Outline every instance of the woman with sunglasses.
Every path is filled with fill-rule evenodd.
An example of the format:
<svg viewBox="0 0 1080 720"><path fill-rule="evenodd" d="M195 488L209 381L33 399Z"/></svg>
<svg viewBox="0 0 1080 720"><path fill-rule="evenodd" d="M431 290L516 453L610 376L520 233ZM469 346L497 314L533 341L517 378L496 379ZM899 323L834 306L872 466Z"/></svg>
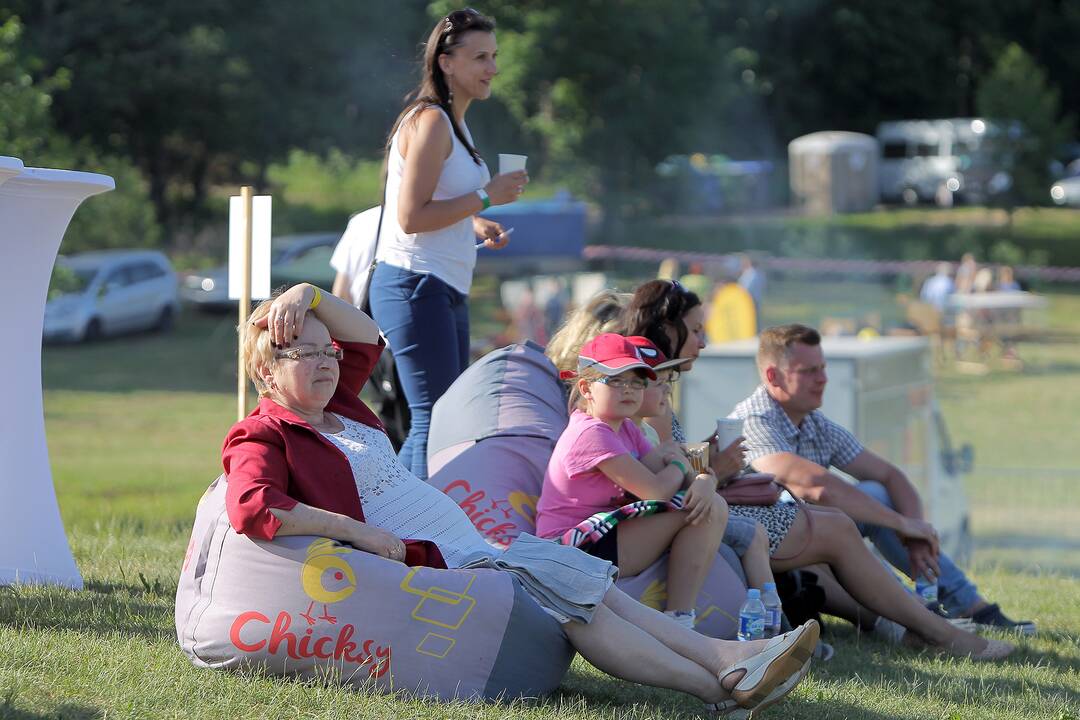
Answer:
<svg viewBox="0 0 1080 720"><path fill-rule="evenodd" d="M771 506L730 506L731 517L749 517L763 525L768 533L772 570L780 572L815 564L828 565L845 591L861 606L906 628L923 641L953 654L979 660L998 660L1016 649L1011 644L996 640L986 640L960 629L929 610L904 590L891 573L870 553L853 521L844 513L827 507L779 502ZM625 311L626 332L649 338L668 357L687 359L681 367L682 374L692 371L694 362L705 345L704 312L699 297L674 281L655 279L638 287ZM686 438L676 416L653 419L660 438L684 442Z"/></svg>
<svg viewBox="0 0 1080 720"><path fill-rule="evenodd" d="M494 21L470 8L451 13L437 22L425 46L421 81L394 125L387 144L385 213L376 255L377 264L370 290L371 311L386 335L394 354L411 415L411 427L399 455L404 465L422 479L427 477L427 439L432 406L467 366L469 358L468 298L476 256L476 238L482 238L486 247L499 250L509 242L502 226L477 214L490 206L512 203L520 196L529 180L525 171L502 174L492 178L472 139L464 117L473 101L488 99L498 68Z"/></svg>
<svg viewBox="0 0 1080 720"><path fill-rule="evenodd" d="M487 544L463 510L452 499L401 466L375 414L357 397L382 349L379 328L361 309L303 283L260 305L240 330L243 361L260 397L257 409L230 429L221 454L227 478L226 511L234 531L262 541L295 534L325 537L412 567L522 569L532 578L522 588L543 610L557 619L570 644L595 666L616 677L693 694L722 714L741 719L774 703L791 691L807 672L819 629L814 620L774 640L744 643L715 640L683 628L668 617L642 605L612 585L617 571L609 563L572 548L522 535L504 553Z"/></svg>

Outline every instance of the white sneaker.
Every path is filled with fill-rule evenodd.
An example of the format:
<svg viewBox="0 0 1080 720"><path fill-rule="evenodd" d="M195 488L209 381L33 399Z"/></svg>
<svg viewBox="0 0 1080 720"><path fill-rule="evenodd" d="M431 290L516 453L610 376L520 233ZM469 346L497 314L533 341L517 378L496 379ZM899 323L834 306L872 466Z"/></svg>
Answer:
<svg viewBox="0 0 1080 720"><path fill-rule="evenodd" d="M813 652L813 658L822 662L827 662L831 660L835 653L834 647L829 643L819 640Z"/></svg>
<svg viewBox="0 0 1080 720"><path fill-rule="evenodd" d="M694 630L696 619L696 611L692 609L689 611L666 611L663 613L680 625L690 630Z"/></svg>

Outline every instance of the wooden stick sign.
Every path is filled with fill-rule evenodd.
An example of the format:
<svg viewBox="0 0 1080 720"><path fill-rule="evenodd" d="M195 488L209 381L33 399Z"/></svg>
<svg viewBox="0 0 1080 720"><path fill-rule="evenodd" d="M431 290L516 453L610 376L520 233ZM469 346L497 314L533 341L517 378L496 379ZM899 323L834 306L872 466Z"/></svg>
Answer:
<svg viewBox="0 0 1080 720"><path fill-rule="evenodd" d="M252 301L270 298L271 196L253 196L251 186L242 186L240 196L230 196L229 245L229 269L228 298L238 300L238 324L241 328L248 322ZM247 379L242 349L238 338L238 374L237 397L238 421L247 415Z"/></svg>

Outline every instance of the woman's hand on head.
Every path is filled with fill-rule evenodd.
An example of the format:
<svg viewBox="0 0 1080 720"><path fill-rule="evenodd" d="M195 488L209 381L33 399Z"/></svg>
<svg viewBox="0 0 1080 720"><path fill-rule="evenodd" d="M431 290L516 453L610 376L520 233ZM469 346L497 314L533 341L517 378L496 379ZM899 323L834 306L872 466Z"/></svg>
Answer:
<svg viewBox="0 0 1080 720"><path fill-rule="evenodd" d="M404 562L406 554L404 541L387 531L371 524L358 522L348 542L358 549L367 552L400 562Z"/></svg>
<svg viewBox="0 0 1080 720"><path fill-rule="evenodd" d="M289 288L274 300L267 315L257 322L257 325L267 327L272 344L279 347L289 346L301 333L305 316L309 309L315 292L315 287L305 282Z"/></svg>
<svg viewBox="0 0 1080 720"><path fill-rule="evenodd" d="M484 246L489 249L498 250L504 248L509 242L509 235L506 235L503 227L500 223L478 216L473 216L474 233L484 241Z"/></svg>
<svg viewBox="0 0 1080 720"><path fill-rule="evenodd" d="M739 437L727 447L717 451L715 436L711 439L712 447L710 453L710 467L719 479L727 479L739 473L745 467L745 451L742 444L745 438Z"/></svg>
<svg viewBox="0 0 1080 720"><path fill-rule="evenodd" d="M511 203L517 200L524 190L529 181L527 171L521 170L513 172L496 175L484 188L488 195L492 205L502 205Z"/></svg>

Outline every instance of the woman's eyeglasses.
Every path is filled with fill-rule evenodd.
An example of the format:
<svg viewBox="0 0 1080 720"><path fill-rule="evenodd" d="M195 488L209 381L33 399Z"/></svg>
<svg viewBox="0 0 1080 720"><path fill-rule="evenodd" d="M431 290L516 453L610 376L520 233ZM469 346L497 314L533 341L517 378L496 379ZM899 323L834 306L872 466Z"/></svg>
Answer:
<svg viewBox="0 0 1080 720"><path fill-rule="evenodd" d="M309 361L323 357L340 361L343 357L343 349L333 346L327 346L323 348L305 347L299 347L286 350L277 351L274 356L276 359L285 359Z"/></svg>
<svg viewBox="0 0 1080 720"><path fill-rule="evenodd" d="M645 378L637 377L605 376L595 381L617 390L629 389L636 390L644 390L647 386L648 382Z"/></svg>

